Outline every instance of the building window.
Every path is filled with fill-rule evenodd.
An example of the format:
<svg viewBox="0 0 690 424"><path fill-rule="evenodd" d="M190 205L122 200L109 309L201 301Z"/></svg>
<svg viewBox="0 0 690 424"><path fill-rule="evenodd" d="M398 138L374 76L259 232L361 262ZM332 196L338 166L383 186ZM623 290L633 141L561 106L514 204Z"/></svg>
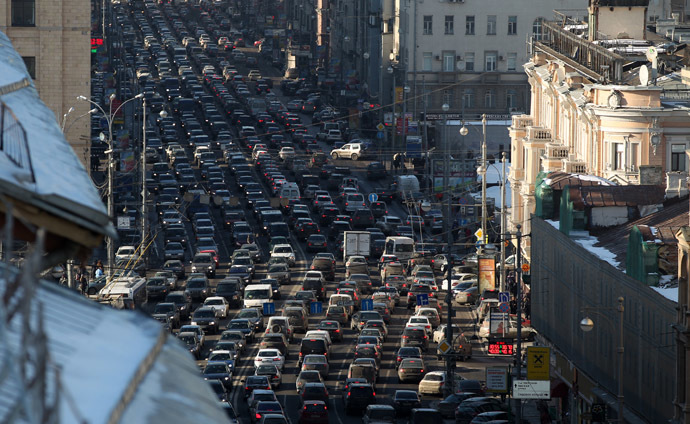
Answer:
<svg viewBox="0 0 690 424"><path fill-rule="evenodd" d="M510 71L516 71L517 53L508 53L507 56L507 70Z"/></svg>
<svg viewBox="0 0 690 424"><path fill-rule="evenodd" d="M430 15L426 15L424 16L423 17L423 35L432 35L432 28L433 22L432 18L434 18Z"/></svg>
<svg viewBox="0 0 690 424"><path fill-rule="evenodd" d="M447 104L451 109L453 106L453 91L450 89L447 89L443 90L443 104Z"/></svg>
<svg viewBox="0 0 690 424"><path fill-rule="evenodd" d="M454 33L454 16L450 15L446 15L445 18L444 33L447 35L453 35Z"/></svg>
<svg viewBox="0 0 690 424"><path fill-rule="evenodd" d="M625 147L623 143L613 143L613 170L622 170L624 165L624 147Z"/></svg>
<svg viewBox="0 0 690 424"><path fill-rule="evenodd" d="M475 17L473 16L466 16L466 31L465 35L475 35Z"/></svg>
<svg viewBox="0 0 690 424"><path fill-rule="evenodd" d="M35 0L12 0L11 6L12 8L12 26L35 26Z"/></svg>
<svg viewBox="0 0 690 424"><path fill-rule="evenodd" d="M686 157L685 150L686 148L684 144L673 144L671 147L671 171L678 171L682 172L686 171L686 164L685 155Z"/></svg>
<svg viewBox="0 0 690 424"><path fill-rule="evenodd" d="M496 15L490 15L488 16L487 17L487 35L496 35Z"/></svg>
<svg viewBox="0 0 690 424"><path fill-rule="evenodd" d="M485 52L485 71L489 72L494 71L496 71L497 63L497 52L493 51L489 52Z"/></svg>
<svg viewBox="0 0 690 424"><path fill-rule="evenodd" d="M508 19L508 35L516 35L517 33L517 16L509 16Z"/></svg>
<svg viewBox="0 0 690 424"><path fill-rule="evenodd" d="M488 108L496 108L496 95L494 89L490 89L485 91L485 107Z"/></svg>
<svg viewBox="0 0 690 424"><path fill-rule="evenodd" d="M36 78L36 58L34 57L22 57L28 72L31 78L35 80Z"/></svg>
<svg viewBox="0 0 690 424"><path fill-rule="evenodd" d="M463 95L462 99L463 103L463 108L474 108L474 90L472 89L466 89L463 91Z"/></svg>
<svg viewBox="0 0 690 424"><path fill-rule="evenodd" d="M455 70L455 52L449 52L445 51L447 52L443 52L443 72L454 72Z"/></svg>
<svg viewBox="0 0 690 424"><path fill-rule="evenodd" d="M472 52L468 53L465 53L465 70L468 71L474 71L475 54Z"/></svg>
<svg viewBox="0 0 690 424"><path fill-rule="evenodd" d="M509 111L518 107L516 105L517 101L517 94L516 90L510 89L509 88L506 92L506 106Z"/></svg>
<svg viewBox="0 0 690 424"><path fill-rule="evenodd" d="M532 30L535 41L536 40L542 40L543 35L543 31L542 24L543 18L538 18L534 21Z"/></svg>
<svg viewBox="0 0 690 424"><path fill-rule="evenodd" d="M433 57L431 52L424 52L423 54L422 71L431 71L432 69L432 61Z"/></svg>

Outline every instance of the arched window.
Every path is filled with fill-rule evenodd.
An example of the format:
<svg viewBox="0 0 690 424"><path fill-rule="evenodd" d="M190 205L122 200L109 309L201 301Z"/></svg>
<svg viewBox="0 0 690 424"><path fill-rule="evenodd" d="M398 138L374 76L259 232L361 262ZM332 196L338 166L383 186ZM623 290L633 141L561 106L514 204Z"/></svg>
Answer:
<svg viewBox="0 0 690 424"><path fill-rule="evenodd" d="M533 24L533 35L535 40L541 40L543 35L542 22L543 20L544 19L540 17L536 19L535 20Z"/></svg>

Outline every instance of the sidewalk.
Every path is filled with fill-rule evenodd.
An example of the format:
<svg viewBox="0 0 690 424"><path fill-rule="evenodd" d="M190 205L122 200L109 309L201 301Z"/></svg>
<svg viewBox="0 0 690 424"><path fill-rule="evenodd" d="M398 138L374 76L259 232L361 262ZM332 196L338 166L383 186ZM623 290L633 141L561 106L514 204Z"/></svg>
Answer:
<svg viewBox="0 0 690 424"><path fill-rule="evenodd" d="M523 400L522 405L522 414L523 422L533 424L541 424L541 415L537 407L537 400ZM512 411L515 412L515 410Z"/></svg>

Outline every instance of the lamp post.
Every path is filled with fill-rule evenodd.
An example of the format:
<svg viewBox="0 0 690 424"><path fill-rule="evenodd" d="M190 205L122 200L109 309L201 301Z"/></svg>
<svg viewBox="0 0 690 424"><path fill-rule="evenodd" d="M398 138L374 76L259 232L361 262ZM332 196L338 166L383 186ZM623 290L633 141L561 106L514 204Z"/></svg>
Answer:
<svg viewBox="0 0 690 424"><path fill-rule="evenodd" d="M112 131L114 117L124 105L136 99L143 98L143 94L141 93L123 102L113 112L112 107L112 102L116 98L113 93L109 98L109 113L106 113L102 107L97 103L89 99L82 95L77 97L78 100L89 102L97 108L104 116L108 125L108 134L107 136L101 132L100 137L101 141L107 141L108 147L108 186L107 201L108 215L112 221L114 214L113 181L114 177L114 164L113 160L114 156L113 138ZM114 267L115 250L114 252L114 240L111 238L107 238L107 253L108 265L112 274Z"/></svg>
<svg viewBox="0 0 690 424"><path fill-rule="evenodd" d="M482 236L482 240L481 244L485 244L488 237L486 232L487 216L486 189L487 189L486 176L487 171L486 136L486 115L483 113L482 118L483 133L482 150L482 173L483 171L482 180L482 217L481 222Z"/></svg>
<svg viewBox="0 0 690 424"><path fill-rule="evenodd" d="M405 149L406 151L406 135L407 123L406 119L407 107L407 96L411 90L409 85L406 84L406 80L403 89L403 100L402 123L402 145L400 150ZM394 146L395 153L397 153L396 146Z"/></svg>
<svg viewBox="0 0 690 424"><path fill-rule="evenodd" d="M506 280L506 267L505 263L506 259L506 250L507 232L506 228L507 224L506 201L506 162L507 160L505 151L502 155L501 191L501 248L500 252L501 256L501 267L500 282L499 284L501 293L506 290L505 284ZM520 263L515 265L520 266Z"/></svg>
<svg viewBox="0 0 690 424"><path fill-rule="evenodd" d="M396 95L396 80L394 67L388 65L387 72L392 78L393 85L392 88L392 103L391 101L392 109L392 122L391 141L390 146L391 144L391 150L393 150L393 146L395 146L396 119L395 117L397 96Z"/></svg>
<svg viewBox="0 0 690 424"><path fill-rule="evenodd" d="M623 366L624 344L623 330L624 316L624 297L620 296L617 300L618 304L616 307L585 307L580 311L589 311L599 315L607 321L615 332L615 326L612 320L597 310L616 310L619 315L619 341L617 349L618 363L618 373L617 377L618 387L617 399L618 407L618 421L622 423L625 422L623 417L624 405L623 382ZM583 332L590 332L595 327L592 318L586 317L580 321L580 327Z"/></svg>
<svg viewBox="0 0 690 424"><path fill-rule="evenodd" d="M446 115L449 109L449 105L444 103L442 107L444 119L444 126L443 137L445 145L444 166L444 180L443 189L447 204L447 218L445 223L447 239L446 281L447 285L446 301L447 307L446 340L451 346L450 354L446 356L446 385L443 387L447 395L454 394L453 366L455 362L454 353L452 347L454 346L453 339L452 316L453 316L452 303L452 289L451 285L453 261L452 260L452 249L453 237L450 224L451 218L452 199L449 182L450 166L450 144L447 135L447 126Z"/></svg>

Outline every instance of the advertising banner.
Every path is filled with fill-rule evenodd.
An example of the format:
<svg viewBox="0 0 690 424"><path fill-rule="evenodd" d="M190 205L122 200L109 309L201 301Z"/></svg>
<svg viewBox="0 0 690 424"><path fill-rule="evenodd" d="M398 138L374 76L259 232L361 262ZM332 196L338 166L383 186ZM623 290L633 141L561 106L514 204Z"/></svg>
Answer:
<svg viewBox="0 0 690 424"><path fill-rule="evenodd" d="M495 258L491 257L478 257L479 279L479 291L480 295L484 290L495 290L495 277L496 271L495 262Z"/></svg>

